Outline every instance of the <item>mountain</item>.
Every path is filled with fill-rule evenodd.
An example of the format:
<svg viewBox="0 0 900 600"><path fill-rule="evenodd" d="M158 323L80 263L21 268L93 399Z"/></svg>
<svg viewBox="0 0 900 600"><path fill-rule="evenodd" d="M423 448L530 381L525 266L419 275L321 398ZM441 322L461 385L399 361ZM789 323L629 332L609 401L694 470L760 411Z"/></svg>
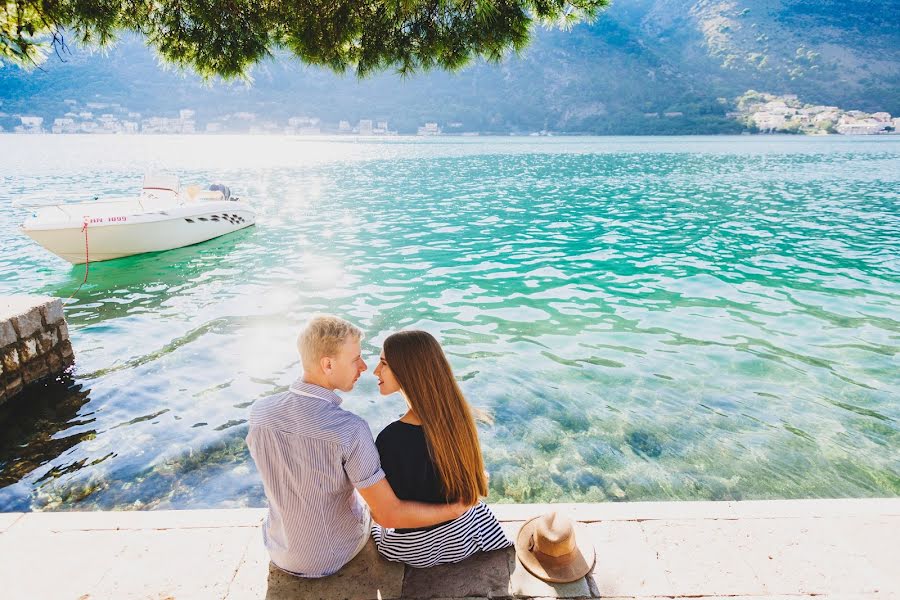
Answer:
<svg viewBox="0 0 900 600"><path fill-rule="evenodd" d="M805 102L900 115L900 25L895 0L766 0L619 0L593 24L576 26L572 31L538 30L529 49L498 64L479 62L458 73L431 72L404 79L387 73L363 81L305 66L282 54L254 69L252 85L219 82L207 85L194 75L161 68L153 52L135 38L126 38L105 54L76 48L61 61L52 56L42 69L29 72L7 65L0 69L0 111L8 116L0 125L8 128L14 115L29 114L52 120L73 108L64 101L114 103L145 116L175 116L180 108L194 108L199 125L235 112L253 112L263 119L282 123L294 115L318 116L326 124L363 119L389 120L390 128L409 133L426 121L436 121L446 130L453 123L458 131L519 132L543 130L599 134L736 132L742 127L726 116L736 97L751 89L780 94L796 94Z"/></svg>

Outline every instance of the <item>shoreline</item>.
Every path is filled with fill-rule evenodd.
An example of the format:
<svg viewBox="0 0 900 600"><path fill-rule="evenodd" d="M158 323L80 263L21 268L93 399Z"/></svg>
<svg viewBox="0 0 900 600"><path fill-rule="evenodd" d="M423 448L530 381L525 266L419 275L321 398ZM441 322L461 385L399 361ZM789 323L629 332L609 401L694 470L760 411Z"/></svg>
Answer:
<svg viewBox="0 0 900 600"><path fill-rule="evenodd" d="M116 132L104 133L68 133L0 131L0 137L37 138L97 138L101 139L116 138L217 138L239 137L268 138L284 138L293 140L370 142L377 141L398 141L407 142L419 140L433 143L439 140L454 140L463 139L470 140L474 143L480 139L516 139L523 138L532 140L550 138L568 139L591 138L747 138L847 139L851 140L862 139L900 138L900 132L865 134L762 132L712 133L653 133L631 134L601 134L586 132L556 132L545 134L506 132L443 133L439 135L400 134L394 135L367 135L334 133L312 134L294 134L259 132L140 133L120 133Z"/></svg>

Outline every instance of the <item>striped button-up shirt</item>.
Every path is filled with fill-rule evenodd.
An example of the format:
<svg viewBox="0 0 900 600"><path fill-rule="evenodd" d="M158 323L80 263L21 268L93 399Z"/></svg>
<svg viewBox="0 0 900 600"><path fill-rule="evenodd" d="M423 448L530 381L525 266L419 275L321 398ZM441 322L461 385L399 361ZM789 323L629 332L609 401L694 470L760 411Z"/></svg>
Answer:
<svg viewBox="0 0 900 600"><path fill-rule="evenodd" d="M367 488L385 477L369 426L362 418L339 407L342 398L330 390L298 380L287 392L267 397L256 402L251 410L247 444L262 479L268 504L268 514L263 526L264 542L274 563L280 568L307 577L321 577L334 573L350 560L370 532L364 529L365 509L354 488Z"/></svg>

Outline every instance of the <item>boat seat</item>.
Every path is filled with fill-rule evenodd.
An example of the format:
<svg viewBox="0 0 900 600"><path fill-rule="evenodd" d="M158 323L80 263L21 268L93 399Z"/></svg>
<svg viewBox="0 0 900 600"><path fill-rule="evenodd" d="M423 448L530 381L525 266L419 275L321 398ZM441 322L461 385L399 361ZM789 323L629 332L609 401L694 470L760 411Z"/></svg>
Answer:
<svg viewBox="0 0 900 600"><path fill-rule="evenodd" d="M186 187L184 194L188 202L205 201L220 201L225 199L224 194L218 190L202 190L199 186L194 185Z"/></svg>

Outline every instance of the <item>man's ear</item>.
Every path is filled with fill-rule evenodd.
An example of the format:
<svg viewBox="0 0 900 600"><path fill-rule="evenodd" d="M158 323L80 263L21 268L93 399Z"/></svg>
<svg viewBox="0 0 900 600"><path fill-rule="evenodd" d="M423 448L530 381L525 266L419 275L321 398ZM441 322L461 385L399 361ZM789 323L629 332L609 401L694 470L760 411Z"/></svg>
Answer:
<svg viewBox="0 0 900 600"><path fill-rule="evenodd" d="M331 357L322 357L320 360L320 366L323 372L329 375L332 370L333 366L333 362Z"/></svg>

